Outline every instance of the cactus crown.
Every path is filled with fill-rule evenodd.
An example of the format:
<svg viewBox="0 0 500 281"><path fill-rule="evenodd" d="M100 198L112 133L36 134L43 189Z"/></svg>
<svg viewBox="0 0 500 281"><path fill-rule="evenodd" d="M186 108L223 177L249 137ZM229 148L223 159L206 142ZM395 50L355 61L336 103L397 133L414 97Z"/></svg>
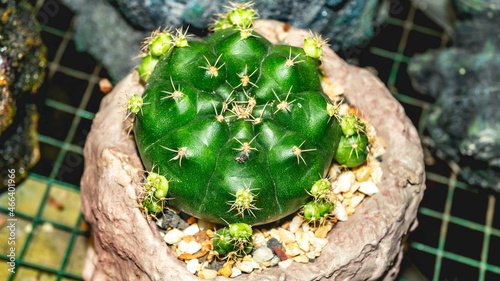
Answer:
<svg viewBox="0 0 500 281"><path fill-rule="evenodd" d="M168 191L172 198L168 203L189 214L214 222L260 224L274 221L298 210L308 200L310 185L325 175L334 155L338 152L342 138L350 138L356 135L345 136L338 118L333 118L336 108L322 90L318 68L325 41L316 35L304 41L304 48L272 44L253 29L253 21L258 15L251 4L234 4L213 24L214 34L201 41L190 41L186 31L179 30L173 35L170 31L158 32L148 40L149 47L144 48L144 59L138 70L140 77L147 82L143 103L149 105L142 107L134 125L135 137L144 165L149 168L157 165L170 179ZM350 165L355 165L365 152L360 144L344 141L352 148L351 159L346 155ZM314 192L322 193L321 186Z"/></svg>

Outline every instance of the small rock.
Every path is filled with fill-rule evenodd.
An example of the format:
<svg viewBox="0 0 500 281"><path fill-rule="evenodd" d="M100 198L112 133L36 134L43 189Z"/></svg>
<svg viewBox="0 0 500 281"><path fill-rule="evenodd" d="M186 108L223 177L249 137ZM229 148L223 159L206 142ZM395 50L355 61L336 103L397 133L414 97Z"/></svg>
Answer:
<svg viewBox="0 0 500 281"><path fill-rule="evenodd" d="M221 270L224 266L225 262L223 261L219 261L215 259L213 261L209 262L206 268L209 269L211 269L217 271Z"/></svg>
<svg viewBox="0 0 500 281"><path fill-rule="evenodd" d="M359 191L369 196L371 196L379 191L377 187L373 182L369 181L365 182L362 182L360 186Z"/></svg>
<svg viewBox="0 0 500 281"><path fill-rule="evenodd" d="M305 254L305 255L309 260L313 259L314 260L316 256L315 255L314 248L313 251L310 251Z"/></svg>
<svg viewBox="0 0 500 281"><path fill-rule="evenodd" d="M99 81L99 85L100 91L104 93L105 94L110 93L113 88L112 84L111 83L107 78L104 78Z"/></svg>
<svg viewBox="0 0 500 281"><path fill-rule="evenodd" d="M233 272L232 267L234 263L234 261L229 261L224 264L224 266L216 273L219 275L226 276L224 277L229 277L231 276Z"/></svg>
<svg viewBox="0 0 500 281"><path fill-rule="evenodd" d="M267 245L266 246L271 249L272 249L276 246L280 248L282 248L282 244L278 241L279 240L275 238L271 238L267 241Z"/></svg>
<svg viewBox="0 0 500 281"><path fill-rule="evenodd" d="M194 217L192 216L188 218L187 221L188 224L191 225L197 222L197 219Z"/></svg>
<svg viewBox="0 0 500 281"><path fill-rule="evenodd" d="M332 228L332 224L329 224L321 226L315 231L314 236L318 238L326 238L326 237L328 233Z"/></svg>
<svg viewBox="0 0 500 281"><path fill-rule="evenodd" d="M281 228L278 230L282 242L285 243L290 243L295 241L295 237L293 233L287 230Z"/></svg>
<svg viewBox="0 0 500 281"><path fill-rule="evenodd" d="M302 231L297 231L295 234L296 240L299 247L299 248L305 252L307 252L309 249L310 244L309 243L309 235L306 233Z"/></svg>
<svg viewBox="0 0 500 281"><path fill-rule="evenodd" d="M203 256L209 252L207 251L201 251L194 254L190 254L186 253L180 255L178 258L182 260L188 260L197 259Z"/></svg>
<svg viewBox="0 0 500 281"><path fill-rule="evenodd" d="M211 251L213 248L213 240L207 240L201 243L201 245L203 250Z"/></svg>
<svg viewBox="0 0 500 281"><path fill-rule="evenodd" d="M268 261L272 259L274 255L273 251L267 247L261 247L263 248L258 248L253 254L253 260L258 263L260 264L266 261Z"/></svg>
<svg viewBox="0 0 500 281"><path fill-rule="evenodd" d="M184 241L189 243L190 242L195 241L195 239L193 235L185 235L183 239Z"/></svg>
<svg viewBox="0 0 500 281"><path fill-rule="evenodd" d="M253 269L252 261L250 260L242 260L244 261L239 261L236 263L236 267L243 272L247 273L251 273L252 272L254 268Z"/></svg>
<svg viewBox="0 0 500 281"><path fill-rule="evenodd" d="M215 234L213 230L209 229L207 229L206 233L209 238L214 238Z"/></svg>
<svg viewBox="0 0 500 281"><path fill-rule="evenodd" d="M202 269L198 274L198 277L205 279L213 279L217 277L218 272L214 270L204 268L206 269Z"/></svg>
<svg viewBox="0 0 500 281"><path fill-rule="evenodd" d="M254 260L252 259L251 258L252 266L254 269L262 269L261 265Z"/></svg>
<svg viewBox="0 0 500 281"><path fill-rule="evenodd" d="M287 230L291 222L292 221L288 221L284 222L281 226L281 228L285 229L286 230Z"/></svg>
<svg viewBox="0 0 500 281"><path fill-rule="evenodd" d="M183 232L179 230L174 228L166 233L164 237L164 241L169 244L175 244L179 242L183 239L184 235L184 233Z"/></svg>
<svg viewBox="0 0 500 281"><path fill-rule="evenodd" d="M202 231L197 232L194 236L196 242L200 243L204 243L203 242L210 239L208 235L206 230L202 230Z"/></svg>
<svg viewBox="0 0 500 281"><path fill-rule="evenodd" d="M281 261L283 261L289 258L287 256L285 253L280 247L276 246L273 249L273 251Z"/></svg>
<svg viewBox="0 0 500 281"><path fill-rule="evenodd" d="M334 208L334 213L336 217L339 221L347 221L348 217L348 215L343 205L341 204L336 204Z"/></svg>
<svg viewBox="0 0 500 281"><path fill-rule="evenodd" d="M299 255L301 256L294 257L293 260L300 263L307 263L309 262L309 258L305 255Z"/></svg>
<svg viewBox="0 0 500 281"><path fill-rule="evenodd" d="M287 268L292 264L293 260L291 259L287 259L287 260L279 262L278 265L280 268L285 269Z"/></svg>
<svg viewBox="0 0 500 281"><path fill-rule="evenodd" d="M337 194L341 192L348 192L351 186L354 182L355 180L355 176L353 172L351 171L346 171L348 172L341 173L337 179L334 183L335 188L334 189L334 193Z"/></svg>
<svg viewBox="0 0 500 281"><path fill-rule="evenodd" d="M306 222L302 224L302 231L304 232L308 232L310 228L310 226L308 222Z"/></svg>
<svg viewBox="0 0 500 281"><path fill-rule="evenodd" d="M290 224L289 228L290 232L295 233L300 227L303 221L303 218L300 216L295 216Z"/></svg>
<svg viewBox="0 0 500 281"><path fill-rule="evenodd" d="M199 233L199 228L197 224L195 223L191 225L184 230L184 234L187 235L193 235L197 233L198 231Z"/></svg>
<svg viewBox="0 0 500 281"><path fill-rule="evenodd" d="M276 266L281 260L278 256L275 256L271 259L270 266Z"/></svg>
<svg viewBox="0 0 500 281"><path fill-rule="evenodd" d="M328 242L328 240L324 238L322 238L312 237L310 240L311 244L316 248L314 249L319 249L321 250Z"/></svg>
<svg viewBox="0 0 500 281"><path fill-rule="evenodd" d="M372 171L371 170L368 165L365 164L353 169L353 171L356 177L356 179L358 182L362 182L367 181L370 177Z"/></svg>
<svg viewBox="0 0 500 281"><path fill-rule="evenodd" d="M188 247L186 251L183 251L189 254L193 254L197 252L202 248L201 244L200 244L195 241L193 241L188 243Z"/></svg>
<svg viewBox="0 0 500 281"><path fill-rule="evenodd" d="M267 246L267 240L264 235L265 234L260 233L252 234L253 244L255 248L259 248Z"/></svg>
<svg viewBox="0 0 500 281"><path fill-rule="evenodd" d="M187 253L189 245L189 243L183 240L182 240L177 244L177 248L180 252L184 253Z"/></svg>
<svg viewBox="0 0 500 281"><path fill-rule="evenodd" d="M362 202L365 196L363 193L360 193L356 195L351 199L351 201L349 205L350 207L355 208Z"/></svg>
<svg viewBox="0 0 500 281"><path fill-rule="evenodd" d="M230 277L236 277L242 274L242 271L239 269L235 267L232 268L232 273Z"/></svg>
<svg viewBox="0 0 500 281"><path fill-rule="evenodd" d="M279 240L280 240L280 235L278 230L273 228L273 229L270 230L270 234L271 238L275 238Z"/></svg>
<svg viewBox="0 0 500 281"><path fill-rule="evenodd" d="M285 253L290 257L294 257L299 255L303 253L302 251L299 247L295 241L294 243L290 243L285 245Z"/></svg>
<svg viewBox="0 0 500 281"><path fill-rule="evenodd" d="M345 209L348 215L350 215L354 214L355 210L356 209L351 206L347 206Z"/></svg>
<svg viewBox="0 0 500 281"><path fill-rule="evenodd" d="M179 223L181 220L179 216L173 211L169 209L165 209L161 218L156 221L156 223L160 228L165 229L169 227L176 228L178 227Z"/></svg>
<svg viewBox="0 0 500 281"><path fill-rule="evenodd" d="M193 274L195 274L198 268L199 264L198 260L196 259L192 259L194 260L191 260L187 262L187 266L186 266L188 271Z"/></svg>
<svg viewBox="0 0 500 281"><path fill-rule="evenodd" d="M380 183L382 178L382 173L383 175L382 169L379 165L378 167L374 168L372 173L371 175L371 179L372 181L375 185Z"/></svg>

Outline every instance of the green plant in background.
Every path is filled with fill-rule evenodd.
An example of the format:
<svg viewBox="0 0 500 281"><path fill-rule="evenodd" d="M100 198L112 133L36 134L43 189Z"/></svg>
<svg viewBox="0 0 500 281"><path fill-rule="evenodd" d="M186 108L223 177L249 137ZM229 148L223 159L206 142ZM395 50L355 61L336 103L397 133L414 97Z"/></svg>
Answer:
<svg viewBox="0 0 500 281"><path fill-rule="evenodd" d="M218 223L228 222L235 226L242 222L251 225L268 223L289 215L304 206L310 197L311 185L324 177L334 157L341 164L351 167L364 163L367 153L367 139L363 132L362 124L357 117L343 117L322 90L318 67L325 42L317 35L305 39L303 48L272 44L253 29L252 22L257 15L249 3L232 6L214 25L214 33L202 41L189 41L186 32L179 30L174 34L169 31L156 32L147 40L144 58L138 70L140 76L146 83L143 100L129 102L131 112L135 113L134 134L145 168L158 167L168 178L169 205L196 217ZM321 199L305 205L306 217L310 216L314 222L319 214L332 212L333 204ZM161 199L152 195L144 200L146 209L157 214L163 206L153 203ZM224 229L218 236L227 237Z"/></svg>

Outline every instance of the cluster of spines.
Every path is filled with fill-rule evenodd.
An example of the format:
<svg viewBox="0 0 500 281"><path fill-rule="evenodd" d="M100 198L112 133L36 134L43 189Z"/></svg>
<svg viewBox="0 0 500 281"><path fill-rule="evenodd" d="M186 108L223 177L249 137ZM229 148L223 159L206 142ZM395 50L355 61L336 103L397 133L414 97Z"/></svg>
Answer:
<svg viewBox="0 0 500 281"><path fill-rule="evenodd" d="M215 233L213 244L213 248L216 253L220 256L224 256L229 259L234 259L242 257L247 255L251 252L253 248L253 244L252 237L253 231L251 226L247 224L243 223L235 223L220 229Z"/></svg>

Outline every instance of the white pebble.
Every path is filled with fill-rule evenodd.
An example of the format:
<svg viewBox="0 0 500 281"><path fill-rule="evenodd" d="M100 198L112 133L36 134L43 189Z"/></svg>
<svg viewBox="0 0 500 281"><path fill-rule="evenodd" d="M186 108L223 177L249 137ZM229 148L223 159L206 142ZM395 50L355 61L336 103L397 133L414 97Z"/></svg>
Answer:
<svg viewBox="0 0 500 281"><path fill-rule="evenodd" d="M313 245L315 249L319 249L321 250L328 242L328 240L323 238L312 237L310 241L312 245Z"/></svg>
<svg viewBox="0 0 500 281"><path fill-rule="evenodd" d="M184 230L184 234L187 236L188 235L193 235L197 233L198 231L199 233L199 228L197 224L198 223L195 223L191 225Z"/></svg>
<svg viewBox="0 0 500 281"><path fill-rule="evenodd" d="M252 265L253 268L256 269L261 269L261 268L260 264L256 262L256 261L252 259L251 261Z"/></svg>
<svg viewBox="0 0 500 281"><path fill-rule="evenodd" d="M274 266L279 265L277 264L281 261L279 257L278 256L274 256L271 260L270 266Z"/></svg>
<svg viewBox="0 0 500 281"><path fill-rule="evenodd" d="M350 206L353 208L355 208L361 203L365 196L364 194L360 193L360 194L353 196L349 205Z"/></svg>
<svg viewBox="0 0 500 281"><path fill-rule="evenodd" d="M316 256L314 250L309 252L308 252L305 254L308 259L315 259Z"/></svg>
<svg viewBox="0 0 500 281"><path fill-rule="evenodd" d="M244 260L244 261L236 263L236 267L242 271L243 272L249 273L253 271L253 268L252 261L248 260Z"/></svg>
<svg viewBox="0 0 500 281"><path fill-rule="evenodd" d="M374 184L379 184L382 178L382 173L383 175L382 168L379 166L373 170L371 176L371 178Z"/></svg>
<svg viewBox="0 0 500 281"><path fill-rule="evenodd" d="M164 237L164 241L169 244L175 244L182 240L183 236L184 238L184 233L181 231L177 229L172 229L166 233Z"/></svg>
<svg viewBox="0 0 500 281"><path fill-rule="evenodd" d="M290 231L280 228L279 230L279 234L282 242L285 243L290 243L295 241L295 237L293 233Z"/></svg>
<svg viewBox="0 0 500 281"><path fill-rule="evenodd" d="M334 208L334 213L336 217L339 221L347 221L348 217L348 215L346 211L344 206L341 204L336 204Z"/></svg>
<svg viewBox="0 0 500 281"><path fill-rule="evenodd" d="M284 269L288 268L292 263L294 261L290 258L284 261L279 262L278 265L280 268Z"/></svg>
<svg viewBox="0 0 500 281"><path fill-rule="evenodd" d="M285 253L290 257L299 256L297 255L303 254L303 252L299 247L295 241L294 243L290 243L285 245Z"/></svg>
<svg viewBox="0 0 500 281"><path fill-rule="evenodd" d="M263 233L257 233L252 235L253 242L253 246L256 248L266 247L267 245L267 240L264 235Z"/></svg>
<svg viewBox="0 0 500 281"><path fill-rule="evenodd" d="M368 182L362 182L360 187L359 190L360 191L369 196L371 196L379 191L376 185L370 181L366 181Z"/></svg>
<svg viewBox="0 0 500 281"><path fill-rule="evenodd" d="M183 240L182 240L177 244L177 248L180 252L185 253L187 252L189 247L189 243Z"/></svg>
<svg viewBox="0 0 500 281"><path fill-rule="evenodd" d="M299 216L295 216L292 220L289 227L290 232L295 233L300 227L303 221L303 218Z"/></svg>
<svg viewBox="0 0 500 281"><path fill-rule="evenodd" d="M274 255L273 251L267 247L262 247L257 249L256 249L253 254L253 260L259 264L272 259Z"/></svg>
<svg viewBox="0 0 500 281"><path fill-rule="evenodd" d="M310 228L310 226L308 222L306 222L302 224L302 231L304 232L308 232Z"/></svg>
<svg viewBox="0 0 500 281"><path fill-rule="evenodd" d="M351 186L355 181L355 176L353 172L352 171L348 171L343 173L342 173L334 183L335 188L334 191L335 194L339 194L341 192L348 192Z"/></svg>
<svg viewBox="0 0 500 281"><path fill-rule="evenodd" d="M309 249L310 244L309 243L309 235L306 233L302 231L297 231L295 234L296 240L299 247L299 248L305 252L307 252Z"/></svg>
<svg viewBox="0 0 500 281"><path fill-rule="evenodd" d="M236 277L242 274L242 271L239 269L235 267L232 268L232 273L230 277Z"/></svg>
<svg viewBox="0 0 500 281"><path fill-rule="evenodd" d="M187 269L190 273L195 274L198 268L199 264L198 259L194 259L190 260L187 264Z"/></svg>
<svg viewBox="0 0 500 281"><path fill-rule="evenodd" d="M186 252L186 253L191 254L193 254L199 251L201 249L202 245L194 241L192 241L188 243L188 248Z"/></svg>

